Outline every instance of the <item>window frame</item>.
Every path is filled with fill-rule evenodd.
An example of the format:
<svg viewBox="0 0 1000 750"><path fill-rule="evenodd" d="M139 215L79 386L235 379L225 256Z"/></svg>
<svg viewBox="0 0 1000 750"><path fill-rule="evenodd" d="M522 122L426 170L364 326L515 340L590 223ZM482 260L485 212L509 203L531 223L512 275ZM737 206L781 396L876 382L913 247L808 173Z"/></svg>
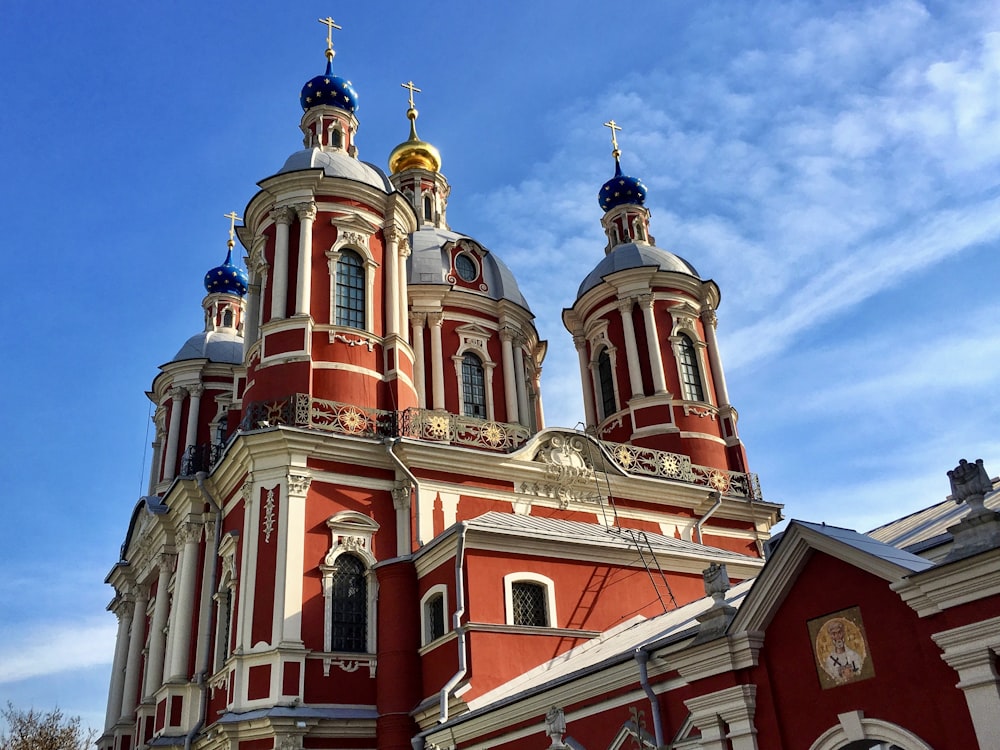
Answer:
<svg viewBox="0 0 1000 750"><path fill-rule="evenodd" d="M595 370L597 390L600 396L599 405L601 409L601 421L618 412L617 391L615 377L615 363L607 346L603 346L598 352ZM605 362L607 366L606 378L604 368ZM607 409L610 402L611 410Z"/></svg>
<svg viewBox="0 0 1000 750"><path fill-rule="evenodd" d="M553 628L558 627L554 581L549 577L536 573L523 571L506 574L503 579L504 589L504 598L505 620L506 624L511 626L529 628ZM547 622L543 625L524 625L514 622L514 613L513 590L516 583L528 583L543 586L545 597Z"/></svg>
<svg viewBox="0 0 1000 750"><path fill-rule="evenodd" d="M366 282L365 258L353 248L346 248L340 252L335 264L333 321L335 326L360 330L368 330L367 299L369 295ZM341 269L352 269L351 278L342 283L341 279ZM351 305L341 305L342 289L345 293L344 296ZM355 318L360 318L360 325L356 324ZM342 309L344 313L342 320Z"/></svg>
<svg viewBox="0 0 1000 750"><path fill-rule="evenodd" d="M331 546L320 565L324 603L324 626L322 650L328 653L375 654L377 642L377 609L378 587L373 567L377 561L372 552L372 538L380 527L374 520L356 511L342 511L329 518L326 523L331 533ZM332 651L333 635L332 605L333 601L333 581L338 559L345 554L352 555L360 561L363 567L366 587L366 652Z"/></svg>
<svg viewBox="0 0 1000 750"><path fill-rule="evenodd" d="M449 634L451 630L449 619L448 588L446 584L436 584L429 589L420 600L421 646L427 646L440 640ZM430 626L431 622L429 608L432 601L440 597L442 603L442 634L432 638L430 632Z"/></svg>
<svg viewBox="0 0 1000 750"><path fill-rule="evenodd" d="M707 403L704 376L700 360L699 348L691 337L685 332L680 332L677 336L677 364L679 376L681 396L683 400Z"/></svg>
<svg viewBox="0 0 1000 750"><path fill-rule="evenodd" d="M475 351L466 351L461 354L460 403L462 415L485 420L489 418L486 368L482 359ZM467 401L467 394L477 388L481 389L481 401ZM470 404L476 408L476 413L470 412ZM478 383L474 382L476 378L480 379ZM472 396L477 395L473 391Z"/></svg>

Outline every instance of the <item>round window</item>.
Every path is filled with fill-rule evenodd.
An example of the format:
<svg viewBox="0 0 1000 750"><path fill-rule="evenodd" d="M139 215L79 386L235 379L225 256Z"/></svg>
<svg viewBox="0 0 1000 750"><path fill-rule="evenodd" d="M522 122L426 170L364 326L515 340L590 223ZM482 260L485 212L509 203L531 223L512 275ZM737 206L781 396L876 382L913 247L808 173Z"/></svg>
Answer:
<svg viewBox="0 0 1000 750"><path fill-rule="evenodd" d="M466 253L462 253L455 257L455 269L459 277L466 282L472 282L476 280L479 274L476 262Z"/></svg>

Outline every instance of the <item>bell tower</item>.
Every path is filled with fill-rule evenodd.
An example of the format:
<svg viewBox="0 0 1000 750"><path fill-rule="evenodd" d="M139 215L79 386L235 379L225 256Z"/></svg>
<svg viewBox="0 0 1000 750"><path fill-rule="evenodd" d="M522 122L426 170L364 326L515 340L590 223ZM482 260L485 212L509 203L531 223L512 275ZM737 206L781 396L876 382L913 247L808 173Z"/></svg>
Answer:
<svg viewBox="0 0 1000 750"><path fill-rule="evenodd" d="M305 83L301 91L303 149L291 155L278 173L260 182L260 190L248 204L239 237L248 251L251 320L246 338L247 374L244 402L290 404L305 394L331 419L351 408L352 423L371 426L357 416L367 409L382 411L401 410L418 404L413 385L413 356L406 323L405 259L409 252L408 235L418 227L413 209L378 167L358 159L358 93L350 81L333 73L332 30L341 28L327 17L326 70ZM267 415L252 418L272 422Z"/></svg>
<svg viewBox="0 0 1000 750"><path fill-rule="evenodd" d="M747 472L745 451L736 429L737 415L729 400L715 329L720 292L713 280L703 280L689 262L657 246L650 232L650 213L645 204L647 189L640 179L623 174L616 132L622 129L613 119L604 125L611 130L615 173L600 189L598 200L604 212L601 220L607 239L604 258L582 282L575 303L562 314L577 350L584 398L587 427L601 439L687 455L696 464L740 472Z"/></svg>

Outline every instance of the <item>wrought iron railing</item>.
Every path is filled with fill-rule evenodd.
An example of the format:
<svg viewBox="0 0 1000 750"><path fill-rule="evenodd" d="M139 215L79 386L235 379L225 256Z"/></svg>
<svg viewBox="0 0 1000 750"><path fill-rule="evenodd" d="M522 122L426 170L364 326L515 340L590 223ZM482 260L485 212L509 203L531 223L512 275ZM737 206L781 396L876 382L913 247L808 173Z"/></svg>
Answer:
<svg viewBox="0 0 1000 750"><path fill-rule="evenodd" d="M624 470L633 474L674 479L711 488L723 494L760 500L762 496L757 474L730 471L693 464L689 456L630 445L605 441L598 441L613 461Z"/></svg>
<svg viewBox="0 0 1000 750"><path fill-rule="evenodd" d="M478 447L493 450L511 451L521 446L530 436L529 429L519 424L505 423L416 408L399 411L378 410L334 401L312 398L307 394L295 394L286 398L247 404L240 429L247 430L279 425L291 425L361 437L406 437L452 444Z"/></svg>
<svg viewBox="0 0 1000 750"><path fill-rule="evenodd" d="M182 459L181 476L192 476L200 472L208 472L221 457L226 446L221 443L189 446Z"/></svg>

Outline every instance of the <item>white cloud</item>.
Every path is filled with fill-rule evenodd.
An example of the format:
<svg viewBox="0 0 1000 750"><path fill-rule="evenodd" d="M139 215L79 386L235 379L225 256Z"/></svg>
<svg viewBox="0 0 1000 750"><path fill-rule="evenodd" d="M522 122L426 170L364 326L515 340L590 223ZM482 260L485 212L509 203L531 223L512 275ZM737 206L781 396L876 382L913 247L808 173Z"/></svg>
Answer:
<svg viewBox="0 0 1000 750"><path fill-rule="evenodd" d="M24 623L15 628L6 628L0 637L0 683L8 683L41 676L61 673L98 665L110 664L114 649L116 633L116 625L106 617L48 624Z"/></svg>

